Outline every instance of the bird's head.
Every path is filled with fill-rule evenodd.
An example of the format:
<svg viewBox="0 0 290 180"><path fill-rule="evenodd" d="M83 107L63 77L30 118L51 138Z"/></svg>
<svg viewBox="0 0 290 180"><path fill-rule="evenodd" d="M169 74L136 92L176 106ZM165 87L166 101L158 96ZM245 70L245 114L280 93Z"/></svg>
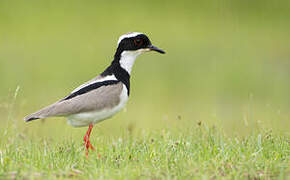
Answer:
<svg viewBox="0 0 290 180"><path fill-rule="evenodd" d="M128 33L121 36L120 37L118 41L118 47L117 51L120 53L124 52L125 51L131 51L133 54L134 52L139 55L145 52L154 51L164 54L165 52L157 47L152 45L151 41L149 39L145 34L136 32L130 32L132 33Z"/></svg>
<svg viewBox="0 0 290 180"><path fill-rule="evenodd" d="M149 39L145 34L136 32L130 32L132 33L128 33L121 36L120 37L118 41L118 46L114 59L112 63L116 63L118 64L129 73L130 73L135 60L138 56L146 52L153 51L163 54L165 53L164 51L152 45L151 41Z"/></svg>

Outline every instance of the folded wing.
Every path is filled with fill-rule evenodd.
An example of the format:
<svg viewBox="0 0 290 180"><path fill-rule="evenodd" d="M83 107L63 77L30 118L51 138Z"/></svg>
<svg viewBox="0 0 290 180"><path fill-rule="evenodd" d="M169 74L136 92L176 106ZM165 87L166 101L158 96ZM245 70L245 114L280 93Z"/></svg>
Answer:
<svg viewBox="0 0 290 180"><path fill-rule="evenodd" d="M122 91L123 85L120 81L116 80L107 80L103 81L98 81L94 82L92 81L85 84L81 86L75 90L68 96L61 100L34 113L24 118L25 121L29 121L37 119L41 119L49 117L58 116L66 116L80 113L85 112L96 111L100 111L104 109L116 106L120 101L120 95Z"/></svg>

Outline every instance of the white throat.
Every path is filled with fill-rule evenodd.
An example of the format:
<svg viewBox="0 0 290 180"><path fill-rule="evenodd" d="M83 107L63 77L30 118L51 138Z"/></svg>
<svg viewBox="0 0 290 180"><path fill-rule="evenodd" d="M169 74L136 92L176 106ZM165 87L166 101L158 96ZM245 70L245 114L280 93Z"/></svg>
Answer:
<svg viewBox="0 0 290 180"><path fill-rule="evenodd" d="M120 61L120 66L124 69L130 74L134 63L137 57L142 54L142 51L138 50L140 51L124 51L121 53L121 57L119 63Z"/></svg>

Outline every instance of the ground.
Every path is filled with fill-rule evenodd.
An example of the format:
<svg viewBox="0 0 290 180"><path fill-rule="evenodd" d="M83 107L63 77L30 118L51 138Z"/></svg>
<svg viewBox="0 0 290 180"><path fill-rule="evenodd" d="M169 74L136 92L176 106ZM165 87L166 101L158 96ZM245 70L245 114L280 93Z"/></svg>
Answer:
<svg viewBox="0 0 290 180"><path fill-rule="evenodd" d="M90 153L88 158L86 158L84 149L80 141L72 139L63 139L58 141L49 139L42 138L30 139L21 134L11 135L8 131L2 138L0 149L0 179L4 179L8 178L15 179L31 179L35 178L58 179L80 178L101 179L285 179L290 178L289 164L290 156L290 143L289 138L282 135L273 134L270 130L253 133L243 137L227 136L214 127L208 127L205 125L199 124L194 127L189 128L181 133L169 129L151 132L145 130L132 135L129 130L123 133L123 135L117 138L110 138L103 136L99 136L96 132L92 134L92 142L96 148L96 151Z"/></svg>

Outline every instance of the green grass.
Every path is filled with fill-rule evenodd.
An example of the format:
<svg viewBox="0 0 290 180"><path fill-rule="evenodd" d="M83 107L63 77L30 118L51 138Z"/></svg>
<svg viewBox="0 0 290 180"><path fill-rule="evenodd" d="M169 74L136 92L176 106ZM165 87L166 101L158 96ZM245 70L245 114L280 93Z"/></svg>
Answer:
<svg viewBox="0 0 290 180"><path fill-rule="evenodd" d="M196 125L180 132L171 130L153 131L149 132L145 130L133 135L129 131L124 131L122 135L116 138L104 136L97 131L92 133L92 142L98 151L89 154L89 159L86 158L83 146L76 138L53 140L46 138L35 138L32 140L24 135L18 133L14 134L8 133L3 136L5 140L0 143L0 179L11 178L29 178L63 179L72 178L111 179L223 179L286 179L290 177L289 165L290 155L290 144L289 137L280 135L276 135L269 131L263 131L254 133L243 137L227 136L222 133L214 127L210 128L204 125Z"/></svg>

